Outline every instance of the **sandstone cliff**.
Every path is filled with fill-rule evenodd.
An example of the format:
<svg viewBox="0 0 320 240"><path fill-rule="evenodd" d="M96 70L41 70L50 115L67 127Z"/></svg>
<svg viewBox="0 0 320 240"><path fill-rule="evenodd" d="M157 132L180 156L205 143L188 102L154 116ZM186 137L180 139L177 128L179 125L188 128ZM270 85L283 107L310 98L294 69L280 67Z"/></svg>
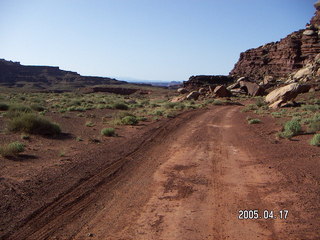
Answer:
<svg viewBox="0 0 320 240"><path fill-rule="evenodd" d="M95 85L110 84L125 84L126 82L110 78L98 77L82 76L76 72L66 71L59 69L59 67L43 66L28 66L22 65L18 62L7 61L3 59L0 59L0 85L8 87L27 87L41 89L58 89L75 88Z"/></svg>
<svg viewBox="0 0 320 240"><path fill-rule="evenodd" d="M271 76L277 78L285 78L291 73L300 69L308 63L312 62L316 55L320 53L320 1L315 4L316 11L315 15L305 29L297 31L289 35L280 41L267 44L254 49L250 49L240 54L240 59L235 65L234 69L230 72L230 75L236 78L245 77L255 81L260 81L266 76Z"/></svg>

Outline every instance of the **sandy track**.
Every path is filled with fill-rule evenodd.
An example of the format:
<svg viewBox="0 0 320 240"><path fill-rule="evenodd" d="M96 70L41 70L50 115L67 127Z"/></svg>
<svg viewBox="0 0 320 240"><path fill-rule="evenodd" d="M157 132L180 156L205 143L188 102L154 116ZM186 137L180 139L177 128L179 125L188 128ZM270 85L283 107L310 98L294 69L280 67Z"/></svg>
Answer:
<svg viewBox="0 0 320 240"><path fill-rule="evenodd" d="M243 144L250 135L238 127L239 107L227 106L200 112L188 114L172 120L161 128L155 130L155 134L144 142L136 151L120 159L110 166L84 182L53 203L30 218L28 222L14 232L8 239L164 239L168 240L179 239L282 239L290 234L290 239L299 239L304 236L308 239L316 239L318 233L313 226L314 231L306 235L298 229L294 232L291 227L298 223L299 219L294 222L281 219L238 220L239 210L259 209L261 214L264 209L275 210L286 209L285 202L295 197L296 193L286 189L286 192L270 190L270 185L278 183L283 177L282 173L265 165L261 160L255 150L257 146L247 146ZM297 207L295 215L303 211L303 207ZM301 229L310 223L300 222ZM314 219L316 225L318 220Z"/></svg>

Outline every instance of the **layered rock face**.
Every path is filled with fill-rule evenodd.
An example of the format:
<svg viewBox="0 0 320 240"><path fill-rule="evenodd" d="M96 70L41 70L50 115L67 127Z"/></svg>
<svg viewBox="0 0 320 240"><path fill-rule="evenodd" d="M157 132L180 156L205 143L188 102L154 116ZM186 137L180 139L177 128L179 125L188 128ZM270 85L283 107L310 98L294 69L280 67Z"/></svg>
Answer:
<svg viewBox="0 0 320 240"><path fill-rule="evenodd" d="M246 77L255 81L261 81L266 76L270 76L278 78L285 78L291 73L301 68L309 62L313 60L318 53L320 53L320 4L319 2L315 4L316 11L315 15L305 29L297 31L289 35L280 41L267 44L254 49L250 49L240 54L240 59L235 65L234 69L230 72L230 75L236 78L241 77Z"/></svg>
<svg viewBox="0 0 320 240"><path fill-rule="evenodd" d="M199 75L197 76L191 76L187 82L186 80L183 84L184 87L190 90L191 89L196 89L200 87L213 86L222 85L226 85L232 82L233 82L234 79L233 78L229 76L217 75Z"/></svg>
<svg viewBox="0 0 320 240"><path fill-rule="evenodd" d="M59 69L59 67L43 66L26 66L22 65L18 62L7 61L3 59L0 59L0 84L4 86L13 87L24 87L25 83L32 84L41 88L47 88L48 86L61 85L67 85L75 87L81 87L89 85L108 84L123 84L127 82L124 82L109 78L97 77L82 76L76 72L66 71Z"/></svg>

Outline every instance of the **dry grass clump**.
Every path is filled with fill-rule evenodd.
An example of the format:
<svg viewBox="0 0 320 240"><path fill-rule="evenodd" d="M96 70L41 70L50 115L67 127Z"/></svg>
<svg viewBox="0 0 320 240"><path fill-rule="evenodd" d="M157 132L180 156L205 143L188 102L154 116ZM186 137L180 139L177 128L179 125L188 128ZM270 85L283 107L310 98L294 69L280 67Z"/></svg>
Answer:
<svg viewBox="0 0 320 240"><path fill-rule="evenodd" d="M25 145L19 142L13 142L5 145L1 145L0 148L0 155L4 157L12 157L16 156L20 153L24 151L25 147Z"/></svg>

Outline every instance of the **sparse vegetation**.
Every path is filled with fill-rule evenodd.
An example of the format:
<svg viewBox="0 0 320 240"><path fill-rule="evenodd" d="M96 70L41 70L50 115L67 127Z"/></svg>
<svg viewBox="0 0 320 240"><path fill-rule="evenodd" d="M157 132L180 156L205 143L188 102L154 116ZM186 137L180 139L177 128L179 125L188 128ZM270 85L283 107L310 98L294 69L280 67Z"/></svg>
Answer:
<svg viewBox="0 0 320 240"><path fill-rule="evenodd" d="M46 109L42 106L38 104L33 104L32 106L31 104L31 109L35 111L41 112L45 110Z"/></svg>
<svg viewBox="0 0 320 240"><path fill-rule="evenodd" d="M136 116L126 116L121 119L121 123L125 125L134 125L138 124L138 120Z"/></svg>
<svg viewBox="0 0 320 240"><path fill-rule="evenodd" d="M114 109L123 110L128 110L129 108L129 106L127 104L123 103L115 103L113 106Z"/></svg>
<svg viewBox="0 0 320 240"><path fill-rule="evenodd" d="M25 133L42 135L47 136L54 136L60 134L61 132L60 126L47 120L37 115L29 113L25 113L15 117L9 122L8 127L9 131L14 132L21 132Z"/></svg>
<svg viewBox="0 0 320 240"><path fill-rule="evenodd" d="M312 139L311 138L310 144L314 146L320 146L320 134L315 134Z"/></svg>
<svg viewBox="0 0 320 240"><path fill-rule="evenodd" d="M283 132L279 135L282 137L286 138L290 138L294 136L299 134L301 131L301 126L298 120L294 119L285 123Z"/></svg>
<svg viewBox="0 0 320 240"><path fill-rule="evenodd" d="M19 142L13 142L5 145L1 145L0 148L0 155L4 157L13 157L17 156L17 155L25 150L25 145Z"/></svg>
<svg viewBox="0 0 320 240"><path fill-rule="evenodd" d="M249 119L248 122L248 124L257 124L261 123L261 120L259 119Z"/></svg>
<svg viewBox="0 0 320 240"><path fill-rule="evenodd" d="M241 111L243 112L247 112L255 110L259 109L257 108L259 107L255 104L249 104L245 106Z"/></svg>
<svg viewBox="0 0 320 240"><path fill-rule="evenodd" d="M320 131L320 121L313 121L315 122L311 122L308 127L308 132L312 132L311 133Z"/></svg>
<svg viewBox="0 0 320 240"><path fill-rule="evenodd" d="M32 109L30 107L23 105L17 104L13 104L15 105L10 105L9 108L10 111L15 112L19 112L28 113L32 112Z"/></svg>
<svg viewBox="0 0 320 240"><path fill-rule="evenodd" d="M261 107L266 106L266 103L262 97L260 97L256 99L256 103L255 103L257 107Z"/></svg>
<svg viewBox="0 0 320 240"><path fill-rule="evenodd" d="M101 130L101 134L104 136L110 136L108 137L115 136L116 135L115 130L114 128L105 128Z"/></svg>
<svg viewBox="0 0 320 240"><path fill-rule="evenodd" d="M4 103L0 103L0 111L7 111L9 109L9 105Z"/></svg>
<svg viewBox="0 0 320 240"><path fill-rule="evenodd" d="M93 127L96 125L91 121L87 121L85 124L85 126L89 127Z"/></svg>

